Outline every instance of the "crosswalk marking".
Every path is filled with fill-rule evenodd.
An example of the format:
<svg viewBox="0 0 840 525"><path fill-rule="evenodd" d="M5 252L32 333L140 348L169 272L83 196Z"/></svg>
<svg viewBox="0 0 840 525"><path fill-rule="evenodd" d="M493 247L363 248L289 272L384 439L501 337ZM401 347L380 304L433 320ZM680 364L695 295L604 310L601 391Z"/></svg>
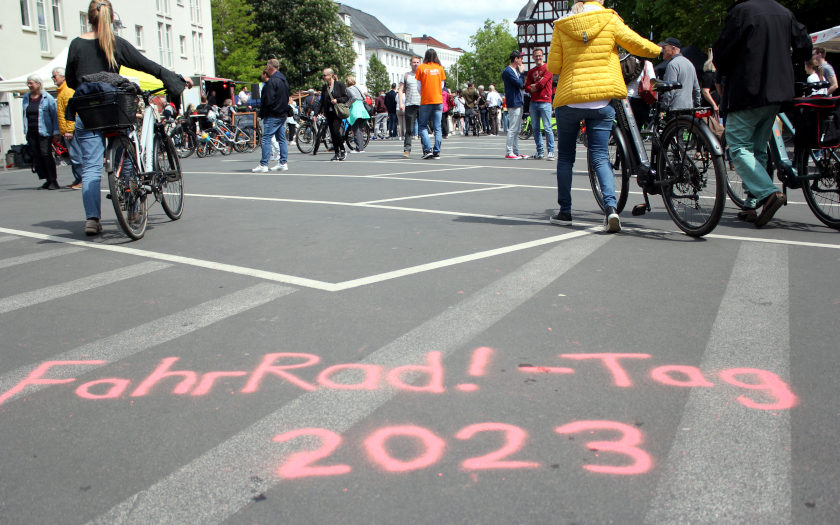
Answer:
<svg viewBox="0 0 840 525"><path fill-rule="evenodd" d="M206 327L210 325L292 293L295 289L268 283L263 283L208 301L196 306L138 326L76 348L50 358L55 361L94 360L104 360L105 364L114 362ZM37 365L27 365L0 376L0 393L8 393L34 370ZM64 366L50 370L50 379L65 379L88 373L104 365L86 365ZM34 391L49 387L51 385L37 385L27 387L26 391L5 397L1 402L6 402Z"/></svg>
<svg viewBox="0 0 840 525"><path fill-rule="evenodd" d="M743 392L733 388L698 388L691 391L667 460L660 467L662 476L645 521L650 524L693 523L739 523L786 524L791 522L791 427L789 411L752 410L732 400ZM704 370L717 371L736 365L772 370L787 382L790 369L788 247L756 243L742 243L707 344L700 367Z"/></svg>
<svg viewBox="0 0 840 525"><path fill-rule="evenodd" d="M283 457L302 448L300 443L271 443L272 436L286 429L313 427L326 428L339 433L344 432L395 396L395 390L386 388L374 391L320 390L304 394L145 490L130 497L90 523L105 525L136 523L145 524L220 523L253 501L254 491L263 492L279 481L273 473ZM371 354L361 362L380 365L388 368L421 362L431 347L447 356L527 301L614 237L587 235L550 250ZM348 374L337 373L332 379L337 382L352 381Z"/></svg>
<svg viewBox="0 0 840 525"><path fill-rule="evenodd" d="M58 257L84 251L84 248L80 247L68 246L70 247L61 247L44 250L38 252L20 256L0 259L0 269L6 268L22 264L26 264L51 258ZM15 239L18 237L4 237L0 239Z"/></svg>
<svg viewBox="0 0 840 525"><path fill-rule="evenodd" d="M0 299L0 314L31 306L70 295L83 292L170 267L170 264L153 261L150 261L108 271L35 290Z"/></svg>

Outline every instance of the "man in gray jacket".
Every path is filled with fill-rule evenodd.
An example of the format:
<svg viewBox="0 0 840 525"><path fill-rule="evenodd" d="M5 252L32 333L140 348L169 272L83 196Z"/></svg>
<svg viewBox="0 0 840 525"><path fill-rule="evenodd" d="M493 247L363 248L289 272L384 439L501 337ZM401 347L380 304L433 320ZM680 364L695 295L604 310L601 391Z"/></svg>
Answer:
<svg viewBox="0 0 840 525"><path fill-rule="evenodd" d="M660 95L663 108L669 110L690 108L699 106L701 101L701 93L697 78L696 71L693 64L681 54L681 43L677 38L669 37L659 44L663 49L663 58L668 62L663 80L680 83L683 88L663 93Z"/></svg>

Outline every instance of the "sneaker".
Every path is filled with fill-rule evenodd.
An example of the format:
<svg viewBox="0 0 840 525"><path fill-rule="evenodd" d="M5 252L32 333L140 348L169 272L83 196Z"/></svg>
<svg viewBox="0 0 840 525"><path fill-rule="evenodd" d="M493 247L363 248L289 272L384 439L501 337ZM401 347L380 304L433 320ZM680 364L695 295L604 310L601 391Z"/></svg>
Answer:
<svg viewBox="0 0 840 525"><path fill-rule="evenodd" d="M84 228L85 234L90 236L98 234L102 232L102 227L100 221L97 219L87 219L84 224Z"/></svg>
<svg viewBox="0 0 840 525"><path fill-rule="evenodd" d="M765 201L761 211L756 219L754 223L756 227L761 227L767 224L781 207L786 203L786 196L780 192L775 192L765 199Z"/></svg>
<svg viewBox="0 0 840 525"><path fill-rule="evenodd" d="M254 173L267 173L269 170L267 165L263 165L261 164L251 170Z"/></svg>
<svg viewBox="0 0 840 525"><path fill-rule="evenodd" d="M554 224L563 225L572 225L572 217L570 213L560 212L550 217L550 223Z"/></svg>
<svg viewBox="0 0 840 525"><path fill-rule="evenodd" d="M278 163L278 164L270 168L270 171L287 171L288 167L287 163Z"/></svg>
<svg viewBox="0 0 840 525"><path fill-rule="evenodd" d="M518 155L514 155L510 154L505 156L506 159L519 160L520 158Z"/></svg>
<svg viewBox="0 0 840 525"><path fill-rule="evenodd" d="M545 158L548 161L554 161L555 159L555 155L553 152L549 152Z"/></svg>
<svg viewBox="0 0 840 525"><path fill-rule="evenodd" d="M616 233L621 230L620 221L618 213L614 207L609 207L605 213L604 226L606 232L611 233Z"/></svg>
<svg viewBox="0 0 840 525"><path fill-rule="evenodd" d="M404 151L403 156L405 158L410 158L410 151Z"/></svg>
<svg viewBox="0 0 840 525"><path fill-rule="evenodd" d="M530 157L527 155L518 155L517 157L520 159L527 159Z"/></svg>
<svg viewBox="0 0 840 525"><path fill-rule="evenodd" d="M425 160L426 159L430 159L433 157L433 153L430 151L424 153L421 158Z"/></svg>
<svg viewBox="0 0 840 525"><path fill-rule="evenodd" d="M338 161L343 160L339 157L340 156L336 154L329 160L332 161Z"/></svg>
<svg viewBox="0 0 840 525"><path fill-rule="evenodd" d="M437 160L439 160L441 157L439 153L435 154L433 154L432 159Z"/></svg>
<svg viewBox="0 0 840 525"><path fill-rule="evenodd" d="M537 153L536 155L532 157L535 160L542 160L544 157L544 155L540 153Z"/></svg>

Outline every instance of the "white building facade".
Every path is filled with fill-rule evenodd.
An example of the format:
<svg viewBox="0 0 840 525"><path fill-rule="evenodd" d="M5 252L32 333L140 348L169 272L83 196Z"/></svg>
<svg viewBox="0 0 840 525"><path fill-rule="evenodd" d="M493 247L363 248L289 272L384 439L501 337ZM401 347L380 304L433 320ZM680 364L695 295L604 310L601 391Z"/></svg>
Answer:
<svg viewBox="0 0 840 525"><path fill-rule="evenodd" d="M112 0L115 13L116 34L130 42L148 58L186 76L215 76L215 71L210 0L146 0L140 1ZM27 75L55 61L61 61L72 39L90 30L87 17L90 0L0 0L0 12L4 13L0 27L0 49L5 50L0 66L0 77L5 80ZM23 144L20 94L0 93L0 130L3 153L13 144ZM50 78L43 78L47 90L54 87Z"/></svg>
<svg viewBox="0 0 840 525"><path fill-rule="evenodd" d="M411 37L409 36L413 53L423 58L428 49L435 49L442 66L448 71L458 60L465 52L463 49L450 47L431 36L427 35L423 35L419 37Z"/></svg>

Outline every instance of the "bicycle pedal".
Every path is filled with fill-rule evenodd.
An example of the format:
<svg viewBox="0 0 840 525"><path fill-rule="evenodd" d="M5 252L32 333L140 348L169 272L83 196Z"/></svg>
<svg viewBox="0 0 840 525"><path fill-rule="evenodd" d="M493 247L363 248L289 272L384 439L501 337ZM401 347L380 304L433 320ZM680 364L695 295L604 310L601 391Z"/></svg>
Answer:
<svg viewBox="0 0 840 525"><path fill-rule="evenodd" d="M633 207L631 212L633 217L634 216L640 216L645 214L647 210L647 208L646 204L642 203L638 204Z"/></svg>

